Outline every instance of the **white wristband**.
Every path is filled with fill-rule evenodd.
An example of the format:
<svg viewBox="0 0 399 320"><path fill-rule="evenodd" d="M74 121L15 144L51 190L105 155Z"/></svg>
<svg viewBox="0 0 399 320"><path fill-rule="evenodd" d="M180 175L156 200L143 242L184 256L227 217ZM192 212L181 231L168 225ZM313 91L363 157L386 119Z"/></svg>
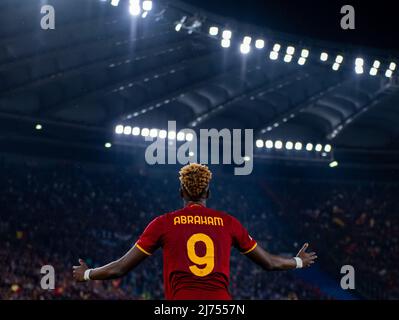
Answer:
<svg viewBox="0 0 399 320"><path fill-rule="evenodd" d="M296 262L296 266L297 270L298 268L302 268L303 267L303 263L302 259L298 257L294 257L294 258Z"/></svg>
<svg viewBox="0 0 399 320"><path fill-rule="evenodd" d="M90 273L92 269L87 269L84 273L84 280L87 281L91 280L90 277Z"/></svg>

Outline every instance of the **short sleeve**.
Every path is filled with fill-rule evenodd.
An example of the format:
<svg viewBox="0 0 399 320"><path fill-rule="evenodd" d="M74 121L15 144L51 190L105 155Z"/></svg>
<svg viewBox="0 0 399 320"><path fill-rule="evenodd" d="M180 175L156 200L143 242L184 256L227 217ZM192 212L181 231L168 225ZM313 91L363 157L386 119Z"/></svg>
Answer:
<svg viewBox="0 0 399 320"><path fill-rule="evenodd" d="M150 222L141 235L135 245L141 251L150 256L156 249L160 247L162 243L162 239L164 232L164 216L159 216Z"/></svg>
<svg viewBox="0 0 399 320"><path fill-rule="evenodd" d="M257 244L257 243L249 234L247 230L236 218L232 217L232 240L233 246L237 248L242 254L246 254L250 252L256 248Z"/></svg>

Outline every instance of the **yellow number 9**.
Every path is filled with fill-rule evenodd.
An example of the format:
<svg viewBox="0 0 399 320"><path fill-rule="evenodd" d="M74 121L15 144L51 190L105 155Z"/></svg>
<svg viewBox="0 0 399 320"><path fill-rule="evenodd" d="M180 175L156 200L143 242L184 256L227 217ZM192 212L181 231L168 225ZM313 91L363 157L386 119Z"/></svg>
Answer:
<svg viewBox="0 0 399 320"><path fill-rule="evenodd" d="M214 246L213 242L211 238L205 234L201 233L198 233L193 235L188 239L187 244L187 250L189 258L195 265L189 266L190 271L197 276L203 277L209 274L213 271L214 267ZM206 245L206 250L205 255L201 257L196 254L195 250L195 246L197 242L202 242ZM205 268L199 268L197 265L205 265Z"/></svg>

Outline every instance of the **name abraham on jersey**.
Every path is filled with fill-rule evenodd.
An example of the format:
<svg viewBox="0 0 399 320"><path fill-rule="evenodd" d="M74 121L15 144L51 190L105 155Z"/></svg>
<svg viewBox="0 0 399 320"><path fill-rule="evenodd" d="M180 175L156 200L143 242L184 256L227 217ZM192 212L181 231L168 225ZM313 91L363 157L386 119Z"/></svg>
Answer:
<svg viewBox="0 0 399 320"><path fill-rule="evenodd" d="M174 225L181 224L191 224L208 225L219 226L223 226L223 219L219 217L205 216L196 215L194 216L188 215L190 216L182 215L180 216L174 217Z"/></svg>

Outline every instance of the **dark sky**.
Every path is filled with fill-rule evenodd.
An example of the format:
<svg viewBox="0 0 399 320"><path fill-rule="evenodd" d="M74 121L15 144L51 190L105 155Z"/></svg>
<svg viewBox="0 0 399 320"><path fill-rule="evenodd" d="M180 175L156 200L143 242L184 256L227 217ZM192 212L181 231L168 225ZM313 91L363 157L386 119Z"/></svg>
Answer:
<svg viewBox="0 0 399 320"><path fill-rule="evenodd" d="M278 31L345 43L370 47L399 51L399 3L395 5L395 1L382 0L374 1L363 0L359 1L315 0L244 0L188 0L186 1L217 14L232 17L240 21L266 27ZM342 30L340 26L341 15L340 11L341 7L347 4L352 5L355 9L356 30Z"/></svg>

